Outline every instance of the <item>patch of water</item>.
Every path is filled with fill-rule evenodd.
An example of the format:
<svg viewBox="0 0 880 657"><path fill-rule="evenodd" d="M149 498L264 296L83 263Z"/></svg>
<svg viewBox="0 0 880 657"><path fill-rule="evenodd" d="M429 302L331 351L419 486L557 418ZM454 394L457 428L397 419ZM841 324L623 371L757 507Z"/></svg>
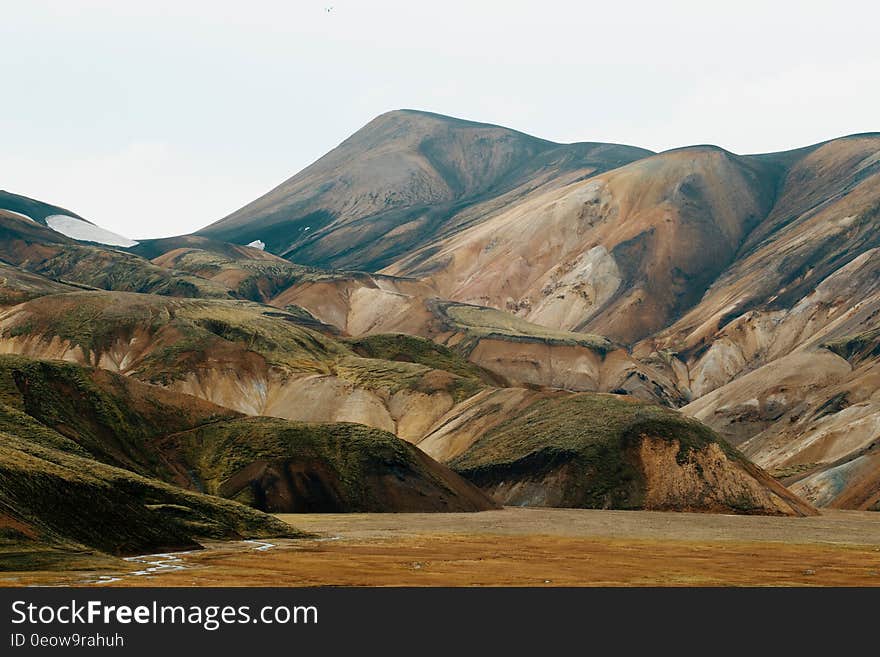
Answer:
<svg viewBox="0 0 880 657"><path fill-rule="evenodd" d="M196 566L185 559L187 555L205 551L185 551L142 555L124 558L125 562L140 564L146 567L134 571L109 575L103 575L85 580L82 584L102 585L120 581L128 577L150 576L163 573L188 569ZM272 543L252 539L238 542L256 552L262 552L278 547ZM218 549L210 547L205 550Z"/></svg>
<svg viewBox="0 0 880 657"><path fill-rule="evenodd" d="M266 551L275 547L277 547L274 544L266 542L254 540L245 540L244 543L253 545L256 547L252 548L256 551Z"/></svg>

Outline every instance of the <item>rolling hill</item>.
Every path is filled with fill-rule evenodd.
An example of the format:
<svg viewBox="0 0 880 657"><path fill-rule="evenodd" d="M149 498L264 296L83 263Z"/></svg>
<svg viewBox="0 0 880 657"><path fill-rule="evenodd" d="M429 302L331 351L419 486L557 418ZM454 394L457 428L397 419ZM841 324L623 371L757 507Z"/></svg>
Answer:
<svg viewBox="0 0 880 657"><path fill-rule="evenodd" d="M86 375L75 365L23 364L10 357L24 410L49 427L61 426L94 458L184 487L232 498L271 511L479 510L495 504L430 457L456 465L513 418L539 416L547 435L573 431L566 423L604 436L609 431L608 418L589 409L582 413L561 413L565 399L581 399L563 391L517 388L453 350L413 336L383 335L344 341L299 325L299 316L249 302L173 298L117 292L80 292L40 297L0 314L0 351L62 359L101 367ZM674 504L690 510L798 514L802 509L777 502L774 482L704 427L700 447L715 450L712 468L700 463L690 475L695 490L712 487L711 477L731 469L738 484L752 490L749 504L737 508L729 494L722 499L686 494ZM648 410L665 414L668 440L681 441L699 425L671 410L595 395L589 397L616 406L619 417ZM641 509L648 497L556 499L548 483L546 496L516 502ZM582 487L594 478L617 477L617 472L595 472L589 467L577 476ZM629 459L629 445L612 445L619 458ZM481 477L464 467L461 473L483 486ZM233 410L279 418L242 418ZM166 386L157 389L132 379ZM513 500L488 490L504 502Z"/></svg>
<svg viewBox="0 0 880 657"><path fill-rule="evenodd" d="M245 418L235 411L104 370L17 356L0 356L0 570L52 567L100 558L101 553L120 556L199 547L198 540L303 535L285 524L250 507L273 512L336 511L473 511L496 508L498 504L459 476L391 433L352 424L301 424L273 418Z"/></svg>

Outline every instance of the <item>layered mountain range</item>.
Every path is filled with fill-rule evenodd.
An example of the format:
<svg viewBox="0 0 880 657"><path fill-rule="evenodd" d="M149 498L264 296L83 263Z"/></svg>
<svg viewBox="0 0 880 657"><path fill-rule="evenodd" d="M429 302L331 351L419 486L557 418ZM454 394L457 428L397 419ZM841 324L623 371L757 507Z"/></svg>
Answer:
<svg viewBox="0 0 880 657"><path fill-rule="evenodd" d="M61 231L44 217L75 214L10 194L0 195L0 351L16 356L5 367L31 373L66 360L83 377L160 396L170 391L189 408L209 408L219 420L160 427L136 441L128 431L82 433L50 410L19 404L28 417L76 444L80 457L185 491L269 511L328 510L476 510L504 504L714 511L803 515L823 506L880 511L880 134L854 135L784 153L740 156L710 145L658 153L611 143L556 144L508 129L415 111L396 111L378 117L318 161L252 203L192 235L125 243Z"/></svg>
<svg viewBox="0 0 880 657"><path fill-rule="evenodd" d="M880 196L880 133L854 135L787 152L741 156L713 146L696 146L655 154L623 146L535 144L516 132L414 112L392 112L376 119L330 154L260 199L201 231L201 235L259 239L259 230L319 213L325 221L276 251L306 266L361 268L369 273L298 283L276 298L308 308L317 318L353 335L405 331L458 348L476 363L519 383L566 389L626 392L678 408L712 426L759 464L791 477L785 481L817 503L852 505L848 486L860 488L860 505L869 508L880 500L873 455L880 432L876 378ZM370 252L377 222L388 236L406 236L406 254L391 249L379 259ZM420 180L433 180L432 193L444 199L426 204ZM333 180L346 181L345 193L335 197ZM339 235L344 235L345 252L333 250ZM374 180L387 169L394 172L377 185ZM491 135L492 148L476 147Z"/></svg>

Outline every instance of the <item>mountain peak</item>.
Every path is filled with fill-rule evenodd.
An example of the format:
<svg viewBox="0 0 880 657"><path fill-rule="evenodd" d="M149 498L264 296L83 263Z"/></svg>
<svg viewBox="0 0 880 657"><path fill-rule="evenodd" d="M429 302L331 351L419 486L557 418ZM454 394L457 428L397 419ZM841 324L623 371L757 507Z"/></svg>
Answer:
<svg viewBox="0 0 880 657"><path fill-rule="evenodd" d="M258 239L267 245L267 251L304 264L377 270L390 263L395 256L419 246L456 225L491 209L491 200L510 193L521 195L541 187L567 184L575 179L626 164L650 153L633 147L599 143L561 145L500 126L475 122L419 110L401 109L381 114L314 163L246 207L201 230L196 234L244 245Z"/></svg>

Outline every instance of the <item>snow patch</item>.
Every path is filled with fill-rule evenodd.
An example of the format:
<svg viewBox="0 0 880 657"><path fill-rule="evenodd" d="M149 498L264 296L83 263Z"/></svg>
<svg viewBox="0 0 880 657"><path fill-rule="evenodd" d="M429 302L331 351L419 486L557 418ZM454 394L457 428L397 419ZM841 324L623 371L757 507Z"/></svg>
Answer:
<svg viewBox="0 0 880 657"><path fill-rule="evenodd" d="M110 231L77 218L66 215L50 215L45 220L48 227L73 239L114 246L131 247L139 243Z"/></svg>
<svg viewBox="0 0 880 657"><path fill-rule="evenodd" d="M265 250L266 244L261 240L257 239L247 244L246 246L256 248L260 250Z"/></svg>

